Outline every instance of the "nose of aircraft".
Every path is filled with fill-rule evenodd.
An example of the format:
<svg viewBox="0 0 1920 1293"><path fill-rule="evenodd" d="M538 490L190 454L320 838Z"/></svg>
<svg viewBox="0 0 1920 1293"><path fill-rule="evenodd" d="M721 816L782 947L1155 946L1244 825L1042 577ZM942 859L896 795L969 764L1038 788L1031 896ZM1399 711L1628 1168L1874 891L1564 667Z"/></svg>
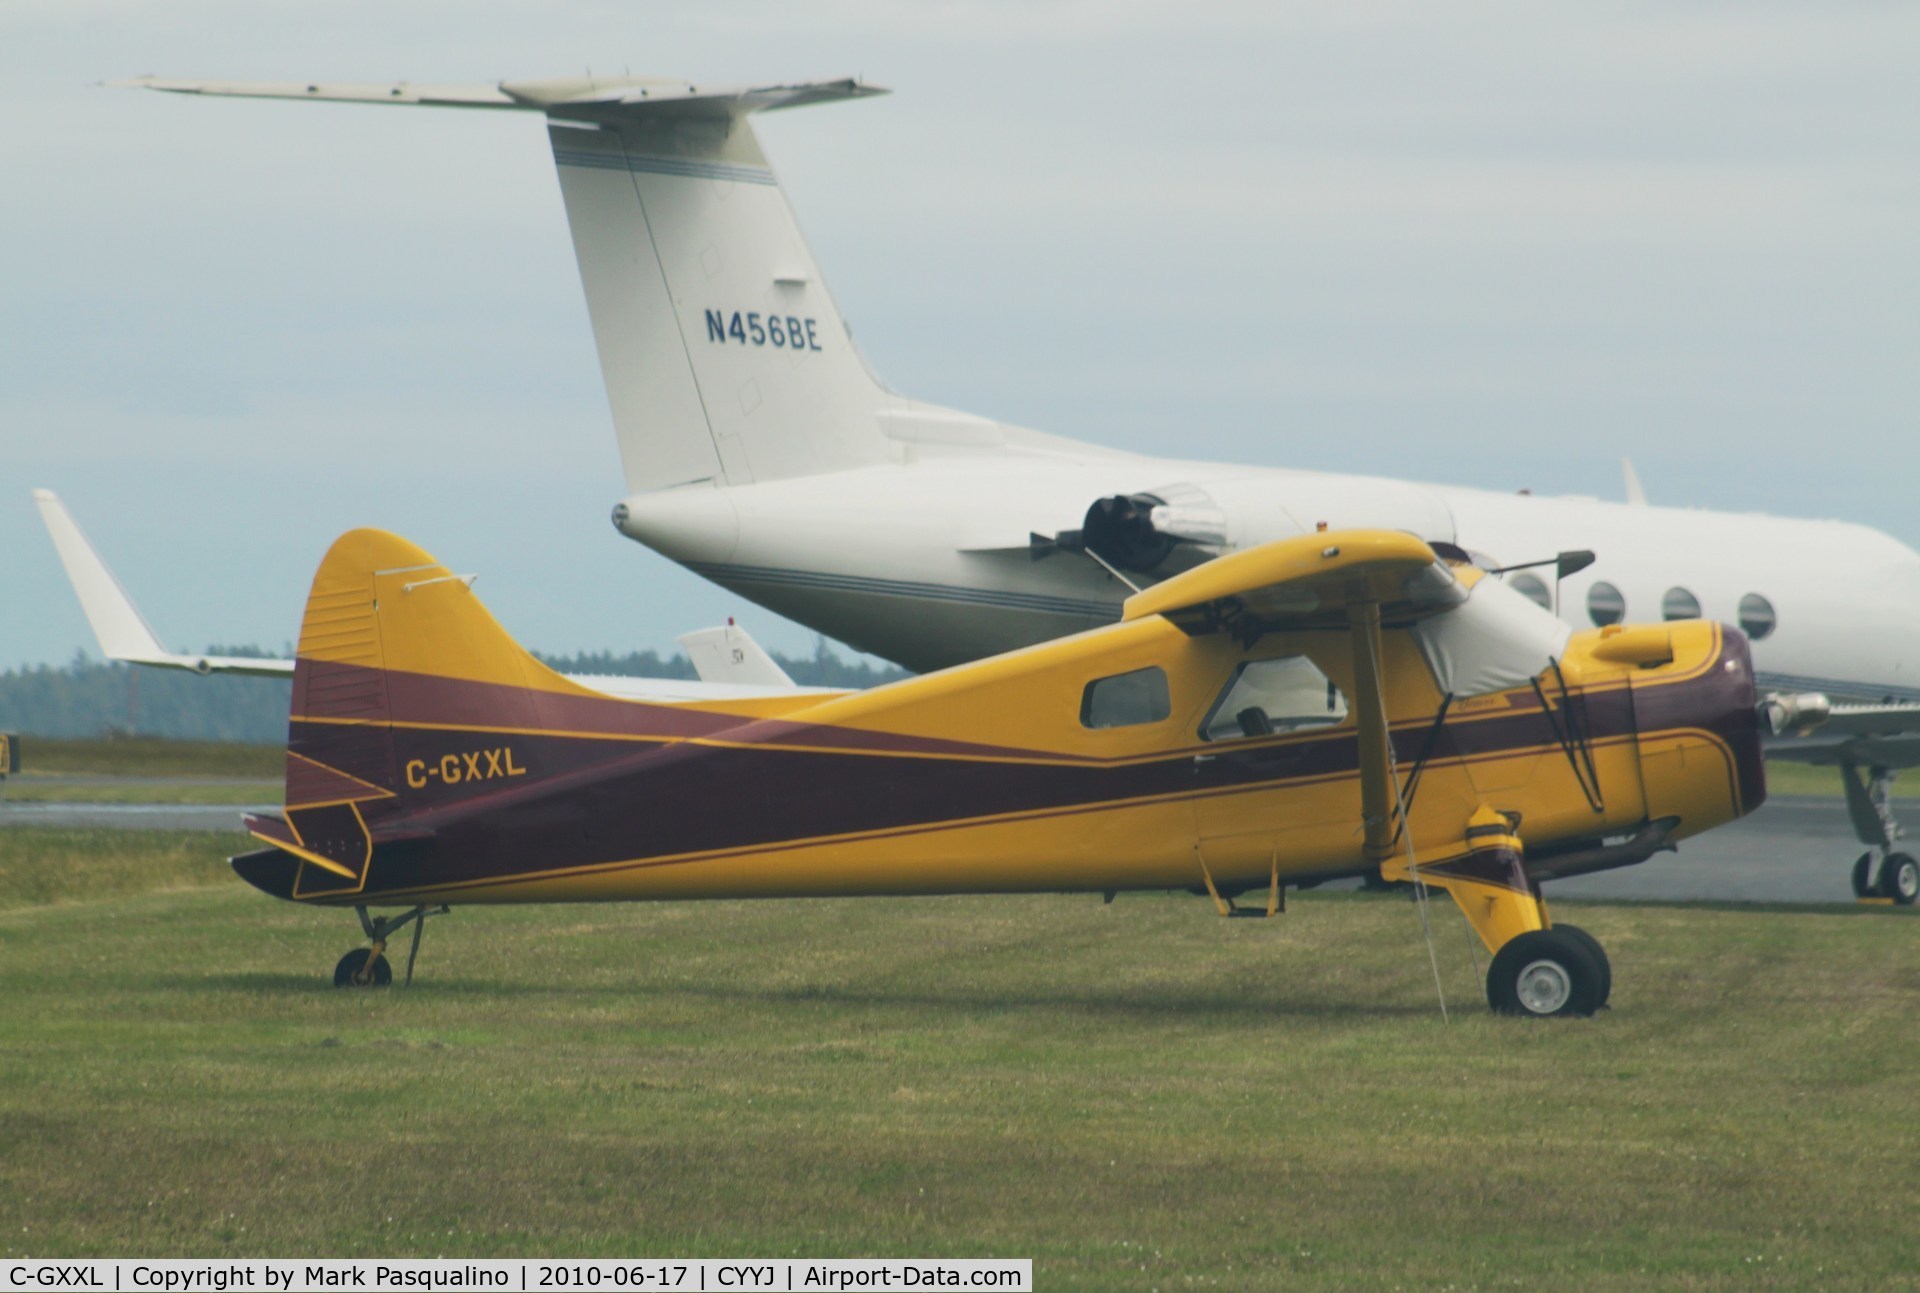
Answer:
<svg viewBox="0 0 1920 1293"><path fill-rule="evenodd" d="M1707 653L1705 667L1671 666L1681 677L1648 679L1648 685L1634 687L1641 765L1649 819L1676 816L1681 821L1673 836L1681 839L1743 816L1764 803L1766 791L1759 713L1749 646L1745 635L1730 627L1702 625L1719 635L1718 648Z"/></svg>

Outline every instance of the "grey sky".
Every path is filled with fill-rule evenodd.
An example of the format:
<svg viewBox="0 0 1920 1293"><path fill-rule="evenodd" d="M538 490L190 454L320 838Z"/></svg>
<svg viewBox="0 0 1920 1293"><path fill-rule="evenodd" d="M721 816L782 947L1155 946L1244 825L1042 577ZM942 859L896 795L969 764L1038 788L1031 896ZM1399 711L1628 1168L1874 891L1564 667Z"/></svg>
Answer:
<svg viewBox="0 0 1920 1293"><path fill-rule="evenodd" d="M59 489L171 646L290 640L313 565L336 532L364 523L400 530L464 571L512 631L543 650L668 645L673 634L735 613L772 646L804 650L811 638L616 536L605 519L621 478L552 166L536 117L179 98L88 86L121 75L477 81L621 69L733 82L856 73L896 89L894 97L761 117L759 128L843 309L877 370L900 391L1046 430L1151 451L1617 497L1623 452L1659 502L1859 519L1914 543L1920 278L1920 11L1906 5L1160 4L150 4L13 0L0 11L0 664L62 660L90 640L29 502L32 485Z"/></svg>

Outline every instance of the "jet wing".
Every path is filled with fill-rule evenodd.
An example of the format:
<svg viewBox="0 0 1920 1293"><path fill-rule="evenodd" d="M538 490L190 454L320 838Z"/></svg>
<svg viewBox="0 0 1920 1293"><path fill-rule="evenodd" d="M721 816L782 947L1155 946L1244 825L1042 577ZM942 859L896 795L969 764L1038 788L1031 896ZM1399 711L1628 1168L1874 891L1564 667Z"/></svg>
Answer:
<svg viewBox="0 0 1920 1293"><path fill-rule="evenodd" d="M130 597L53 491L35 488L34 498L105 659L198 673L292 678L296 661L286 658L237 657L173 652L165 649ZM731 624L723 627L700 630L682 637L700 680L601 675L565 675L578 684L619 698L663 703L738 700L811 693L831 694L839 689L800 688L744 630Z"/></svg>
<svg viewBox="0 0 1920 1293"><path fill-rule="evenodd" d="M1920 766L1920 704L1906 703L1872 704L1834 704L1826 720L1808 734L1771 740L1767 747L1768 758L1821 765L1853 764L1865 767L1902 768Z"/></svg>

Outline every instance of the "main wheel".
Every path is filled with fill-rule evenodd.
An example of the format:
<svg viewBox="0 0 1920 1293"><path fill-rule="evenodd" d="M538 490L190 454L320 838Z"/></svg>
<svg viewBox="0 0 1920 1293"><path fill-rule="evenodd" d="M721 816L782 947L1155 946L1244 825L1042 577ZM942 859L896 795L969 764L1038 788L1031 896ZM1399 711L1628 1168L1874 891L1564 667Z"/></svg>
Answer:
<svg viewBox="0 0 1920 1293"><path fill-rule="evenodd" d="M1604 1008L1609 1001L1611 988L1611 973L1610 960L1602 946L1596 938L1581 928L1557 922L1552 929L1572 938L1584 947L1594 962L1599 972L1599 985L1596 1009Z"/></svg>
<svg viewBox="0 0 1920 1293"><path fill-rule="evenodd" d="M1875 855L1869 851L1860 855L1853 867L1851 881L1856 898L1864 898L1874 895L1872 869Z"/></svg>
<svg viewBox="0 0 1920 1293"><path fill-rule="evenodd" d="M335 987L388 987L392 980L392 970L385 956L372 956L370 949L360 948L349 952L337 963L333 979Z"/></svg>
<svg viewBox="0 0 1920 1293"><path fill-rule="evenodd" d="M1882 863L1879 876L1879 885L1882 896L1892 899L1897 905L1913 905L1920 896L1920 865L1911 854L1895 853L1888 856Z"/></svg>
<svg viewBox="0 0 1920 1293"><path fill-rule="evenodd" d="M1521 933L1498 950L1487 975L1487 993L1490 1006L1498 1013L1531 1017L1592 1015L1600 1003L1601 971L1583 941L1557 928Z"/></svg>

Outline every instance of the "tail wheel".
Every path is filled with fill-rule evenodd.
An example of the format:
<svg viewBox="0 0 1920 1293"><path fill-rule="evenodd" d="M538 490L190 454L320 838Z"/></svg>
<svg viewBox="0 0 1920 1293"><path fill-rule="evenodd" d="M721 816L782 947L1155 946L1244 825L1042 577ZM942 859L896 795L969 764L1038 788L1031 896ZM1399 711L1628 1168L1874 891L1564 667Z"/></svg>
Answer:
<svg viewBox="0 0 1920 1293"><path fill-rule="evenodd" d="M1896 853L1888 856L1882 864L1879 877L1881 894L1898 905L1913 905L1920 896L1920 864L1912 855Z"/></svg>
<svg viewBox="0 0 1920 1293"><path fill-rule="evenodd" d="M1611 973L1610 960L1598 940L1581 928L1556 922L1553 930L1569 937L1582 945L1594 962L1599 972L1599 985L1596 1009L1604 1008L1610 999L1611 983Z"/></svg>
<svg viewBox="0 0 1920 1293"><path fill-rule="evenodd" d="M1601 1001L1602 974L1584 939L1567 934L1562 928L1522 932L1498 950L1487 975L1488 1004L1498 1013L1530 1017L1593 1015Z"/></svg>
<svg viewBox="0 0 1920 1293"><path fill-rule="evenodd" d="M1874 854L1870 851L1864 853L1857 859L1852 871L1852 887L1856 898L1865 898L1873 895L1872 872Z"/></svg>
<svg viewBox="0 0 1920 1293"><path fill-rule="evenodd" d="M369 949L361 948L349 952L337 963L334 975L334 986L339 987L388 987L392 981L392 970L384 955L374 955Z"/></svg>

